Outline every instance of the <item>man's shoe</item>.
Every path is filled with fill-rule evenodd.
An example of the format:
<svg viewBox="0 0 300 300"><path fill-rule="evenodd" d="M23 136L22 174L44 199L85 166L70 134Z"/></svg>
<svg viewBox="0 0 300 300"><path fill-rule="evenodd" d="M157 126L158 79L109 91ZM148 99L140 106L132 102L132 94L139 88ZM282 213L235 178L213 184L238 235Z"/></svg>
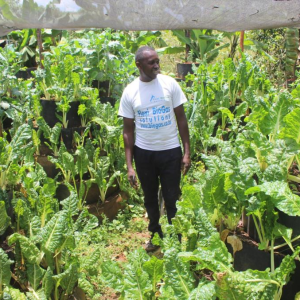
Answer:
<svg viewBox="0 0 300 300"><path fill-rule="evenodd" d="M153 244L152 245L152 241L150 239L146 244L145 248L146 252L153 252L160 248L161 247Z"/></svg>

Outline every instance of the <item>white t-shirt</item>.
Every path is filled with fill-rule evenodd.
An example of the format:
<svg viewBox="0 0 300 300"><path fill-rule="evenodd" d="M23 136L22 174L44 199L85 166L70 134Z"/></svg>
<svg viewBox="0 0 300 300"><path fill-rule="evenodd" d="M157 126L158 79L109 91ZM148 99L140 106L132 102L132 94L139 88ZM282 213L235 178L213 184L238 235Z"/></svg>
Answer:
<svg viewBox="0 0 300 300"><path fill-rule="evenodd" d="M168 76L159 74L155 77L157 78L149 82L143 82L138 78L136 79L125 88L121 100L118 115L126 118L135 119L136 136L135 137L135 145L143 149L156 151L172 149L180 146L178 137L176 117L174 113L175 108L187 101L185 96L176 80Z"/></svg>

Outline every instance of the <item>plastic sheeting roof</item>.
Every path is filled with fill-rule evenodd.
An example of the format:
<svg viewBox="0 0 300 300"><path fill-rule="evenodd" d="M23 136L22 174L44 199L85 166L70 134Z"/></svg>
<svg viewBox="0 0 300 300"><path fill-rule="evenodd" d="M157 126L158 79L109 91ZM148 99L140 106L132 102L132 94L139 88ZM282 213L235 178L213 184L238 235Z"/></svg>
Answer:
<svg viewBox="0 0 300 300"><path fill-rule="evenodd" d="M93 28L102 28L109 27L122 30L152 30L175 29L215 29L223 31L234 31L283 27L300 27L300 0L198 0L0 0L0 36L17 29L30 28L72 29Z"/></svg>

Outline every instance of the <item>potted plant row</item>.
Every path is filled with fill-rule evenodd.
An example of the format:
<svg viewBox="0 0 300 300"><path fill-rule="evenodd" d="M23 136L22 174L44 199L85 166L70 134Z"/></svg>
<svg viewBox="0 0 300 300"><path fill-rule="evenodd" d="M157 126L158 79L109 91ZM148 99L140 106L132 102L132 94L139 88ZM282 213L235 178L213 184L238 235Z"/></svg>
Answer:
<svg viewBox="0 0 300 300"><path fill-rule="evenodd" d="M61 131L62 139L69 150L72 149L73 137L73 132L83 133L87 123L92 117L94 112L93 108L96 104L98 95L96 90L88 86L85 79L87 75L84 69L83 58L75 57L69 54L64 56L65 50L57 47L52 54L45 55L44 64L44 69L38 69L35 73L35 78L37 93L41 95L40 103L41 107L41 115L45 120L48 125L52 128L59 122L62 126Z"/></svg>
<svg viewBox="0 0 300 300"><path fill-rule="evenodd" d="M87 33L85 38L77 41L81 45L83 54L86 58L88 78L91 86L98 89L100 101L104 103L110 102L113 106L121 96L123 88L132 80L136 70L134 62L134 55L125 46L124 35L121 33L113 32L109 29L102 31L100 35L95 35L93 31Z"/></svg>

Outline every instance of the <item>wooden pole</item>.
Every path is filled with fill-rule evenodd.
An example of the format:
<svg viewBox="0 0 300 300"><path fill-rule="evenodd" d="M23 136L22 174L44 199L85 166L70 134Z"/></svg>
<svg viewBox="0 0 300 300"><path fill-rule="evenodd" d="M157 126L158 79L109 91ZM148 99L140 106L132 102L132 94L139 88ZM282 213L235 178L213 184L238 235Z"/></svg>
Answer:
<svg viewBox="0 0 300 300"><path fill-rule="evenodd" d="M244 52L244 31L241 31L240 36L240 47L242 52Z"/></svg>
<svg viewBox="0 0 300 300"><path fill-rule="evenodd" d="M42 54L43 50L42 40L41 29L37 29L37 39L39 50L39 64L40 68L42 68L43 70L44 67L42 63L43 58Z"/></svg>
<svg viewBox="0 0 300 300"><path fill-rule="evenodd" d="M187 43L186 45L185 54L185 62L189 61L188 60L189 53L190 51L190 47ZM190 30L185 30L185 36L189 38L190 38Z"/></svg>

